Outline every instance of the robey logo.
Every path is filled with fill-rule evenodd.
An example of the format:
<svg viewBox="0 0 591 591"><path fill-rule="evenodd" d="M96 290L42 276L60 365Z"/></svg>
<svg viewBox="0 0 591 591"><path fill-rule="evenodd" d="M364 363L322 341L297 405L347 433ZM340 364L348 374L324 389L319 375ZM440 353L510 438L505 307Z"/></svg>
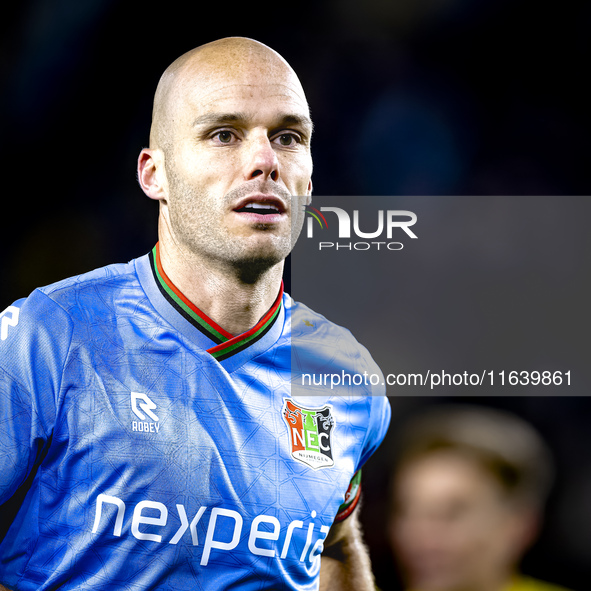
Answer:
<svg viewBox="0 0 591 591"><path fill-rule="evenodd" d="M153 411L158 407L145 393L131 392L131 409L136 416L141 420L139 421L132 421L132 431L147 432L158 433L160 427L159 418ZM151 421L147 421L148 417Z"/></svg>
<svg viewBox="0 0 591 591"><path fill-rule="evenodd" d="M252 554L272 558L278 555L280 559L288 558L313 563L315 569L319 567L319 557L323 548L323 543L330 529L328 525L320 525L312 521L305 527L303 520L295 520L282 525L276 517L260 514L251 519L248 541L245 545ZM208 511L208 507L202 505L190 521L184 505L176 503L176 508L181 525L167 542L161 532L156 534L157 527L162 528L168 524L169 509L165 504L156 501L142 500L134 506L130 529L132 536L139 540L176 545L184 538L189 530L192 546L200 546L197 525ZM242 535L244 524L244 517L235 510L218 507L212 507L207 516L208 520L200 563L203 567L208 565L212 550L229 552L247 541ZM117 497L100 493L96 499L95 513L92 534L111 535L118 537L124 536L124 523L127 507L124 501ZM306 539L304 544L296 544L293 539L296 528L306 530ZM310 512L313 520L317 514L314 510ZM231 540L227 534L232 531ZM221 520L230 520L223 524ZM145 531L147 525L151 531Z"/></svg>

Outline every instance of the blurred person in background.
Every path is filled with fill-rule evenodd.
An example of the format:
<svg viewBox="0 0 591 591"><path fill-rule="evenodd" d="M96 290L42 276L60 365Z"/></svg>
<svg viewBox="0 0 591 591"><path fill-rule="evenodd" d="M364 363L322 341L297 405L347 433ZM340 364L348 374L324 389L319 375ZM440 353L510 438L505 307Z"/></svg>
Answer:
<svg viewBox="0 0 591 591"><path fill-rule="evenodd" d="M520 574L519 565L524 554L537 537L547 496L553 480L552 456L541 437L528 423L509 413L488 408L452 405L435 408L407 424L399 440L397 459L392 481L391 512L388 535L406 587L415 591L565 591L564 589Z"/></svg>

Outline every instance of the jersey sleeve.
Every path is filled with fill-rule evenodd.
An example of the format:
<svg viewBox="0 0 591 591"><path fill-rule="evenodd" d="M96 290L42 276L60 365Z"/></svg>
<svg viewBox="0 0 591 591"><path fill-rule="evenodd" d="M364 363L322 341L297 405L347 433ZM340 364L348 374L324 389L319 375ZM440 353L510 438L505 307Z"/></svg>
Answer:
<svg viewBox="0 0 591 591"><path fill-rule="evenodd" d="M361 468L382 442L387 432L391 418L391 409L389 401L386 395L385 379L381 370L377 364L366 349L361 346L366 371L370 374L378 377L374 385L371 386L371 394L369 398L371 405L368 423L368 427L357 468L357 470Z"/></svg>
<svg viewBox="0 0 591 591"><path fill-rule="evenodd" d="M371 400L372 406L369 422L369 424L357 469L360 469L381 444L387 432L391 418L391 409L389 401L384 394L379 396L373 396Z"/></svg>
<svg viewBox="0 0 591 591"><path fill-rule="evenodd" d="M372 397L372 411L370 419L370 424L360 459L358 467L351 480L345 495L344 502L341 504L335 517L335 522L339 522L344 520L350 516L358 505L361 496L362 480L362 471L361 467L380 445L384 438L390 422L391 410L389 402L385 396Z"/></svg>
<svg viewBox="0 0 591 591"><path fill-rule="evenodd" d="M355 473L346 492L344 501L340 506L336 516L335 517L335 522L343 521L352 514L360 499L361 493L361 468L355 472Z"/></svg>
<svg viewBox="0 0 591 591"><path fill-rule="evenodd" d="M68 315L56 304L40 291L35 291L29 298L17 301L0 314L0 422L1 426L0 455L0 504L4 504L26 480L44 453L51 440L62 374L72 332Z"/></svg>
<svg viewBox="0 0 591 591"><path fill-rule="evenodd" d="M357 467L346 492L344 501L341 505L335 517L335 522L343 521L351 515L357 506L361 497L362 481L362 467L369 458L376 450L382 442L387 432L391 418L391 408L385 393L385 387L382 372L366 350L366 360L368 371L380 376L381 378L373 389L369 399L371 403L368 428Z"/></svg>

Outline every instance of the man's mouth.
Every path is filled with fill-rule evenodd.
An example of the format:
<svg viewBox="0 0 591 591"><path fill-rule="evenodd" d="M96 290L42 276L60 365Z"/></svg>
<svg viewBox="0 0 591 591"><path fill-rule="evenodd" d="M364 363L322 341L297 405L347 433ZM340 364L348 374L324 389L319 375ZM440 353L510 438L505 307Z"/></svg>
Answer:
<svg viewBox="0 0 591 591"><path fill-rule="evenodd" d="M282 213L281 212L278 207L270 204L252 203L247 204L247 205L234 210L239 213L252 213L262 215L269 215Z"/></svg>
<svg viewBox="0 0 591 591"><path fill-rule="evenodd" d="M283 201L279 198L273 195L250 195L237 203L233 211L240 214L248 214L262 217L260 219L267 217L277 219L275 216L281 216L286 213L287 209Z"/></svg>

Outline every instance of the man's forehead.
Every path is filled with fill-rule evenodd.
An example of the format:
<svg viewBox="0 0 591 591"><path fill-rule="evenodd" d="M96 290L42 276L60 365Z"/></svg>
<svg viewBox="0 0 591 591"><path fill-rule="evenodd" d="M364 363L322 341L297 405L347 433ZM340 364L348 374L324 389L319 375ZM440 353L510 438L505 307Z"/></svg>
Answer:
<svg viewBox="0 0 591 591"><path fill-rule="evenodd" d="M294 86L278 83L267 83L224 81L220 80L213 84L205 85L199 82L186 88L184 99L187 105L198 111L217 110L245 110L272 108L309 114L306 98Z"/></svg>
<svg viewBox="0 0 591 591"><path fill-rule="evenodd" d="M174 62L163 75L155 98L152 137L157 145L175 122L192 123L197 116L209 112L249 112L251 116L277 117L276 113L292 114L309 120L309 109L301 83L292 68L279 54L258 42L241 38L229 38L203 46L189 52Z"/></svg>
<svg viewBox="0 0 591 591"><path fill-rule="evenodd" d="M258 98L284 98L307 104L303 89L296 75L290 68L283 64L276 64L272 67L266 68L256 62L249 62L241 64L224 65L196 62L179 75L179 90L194 100L209 101L237 97L245 99L254 95Z"/></svg>

